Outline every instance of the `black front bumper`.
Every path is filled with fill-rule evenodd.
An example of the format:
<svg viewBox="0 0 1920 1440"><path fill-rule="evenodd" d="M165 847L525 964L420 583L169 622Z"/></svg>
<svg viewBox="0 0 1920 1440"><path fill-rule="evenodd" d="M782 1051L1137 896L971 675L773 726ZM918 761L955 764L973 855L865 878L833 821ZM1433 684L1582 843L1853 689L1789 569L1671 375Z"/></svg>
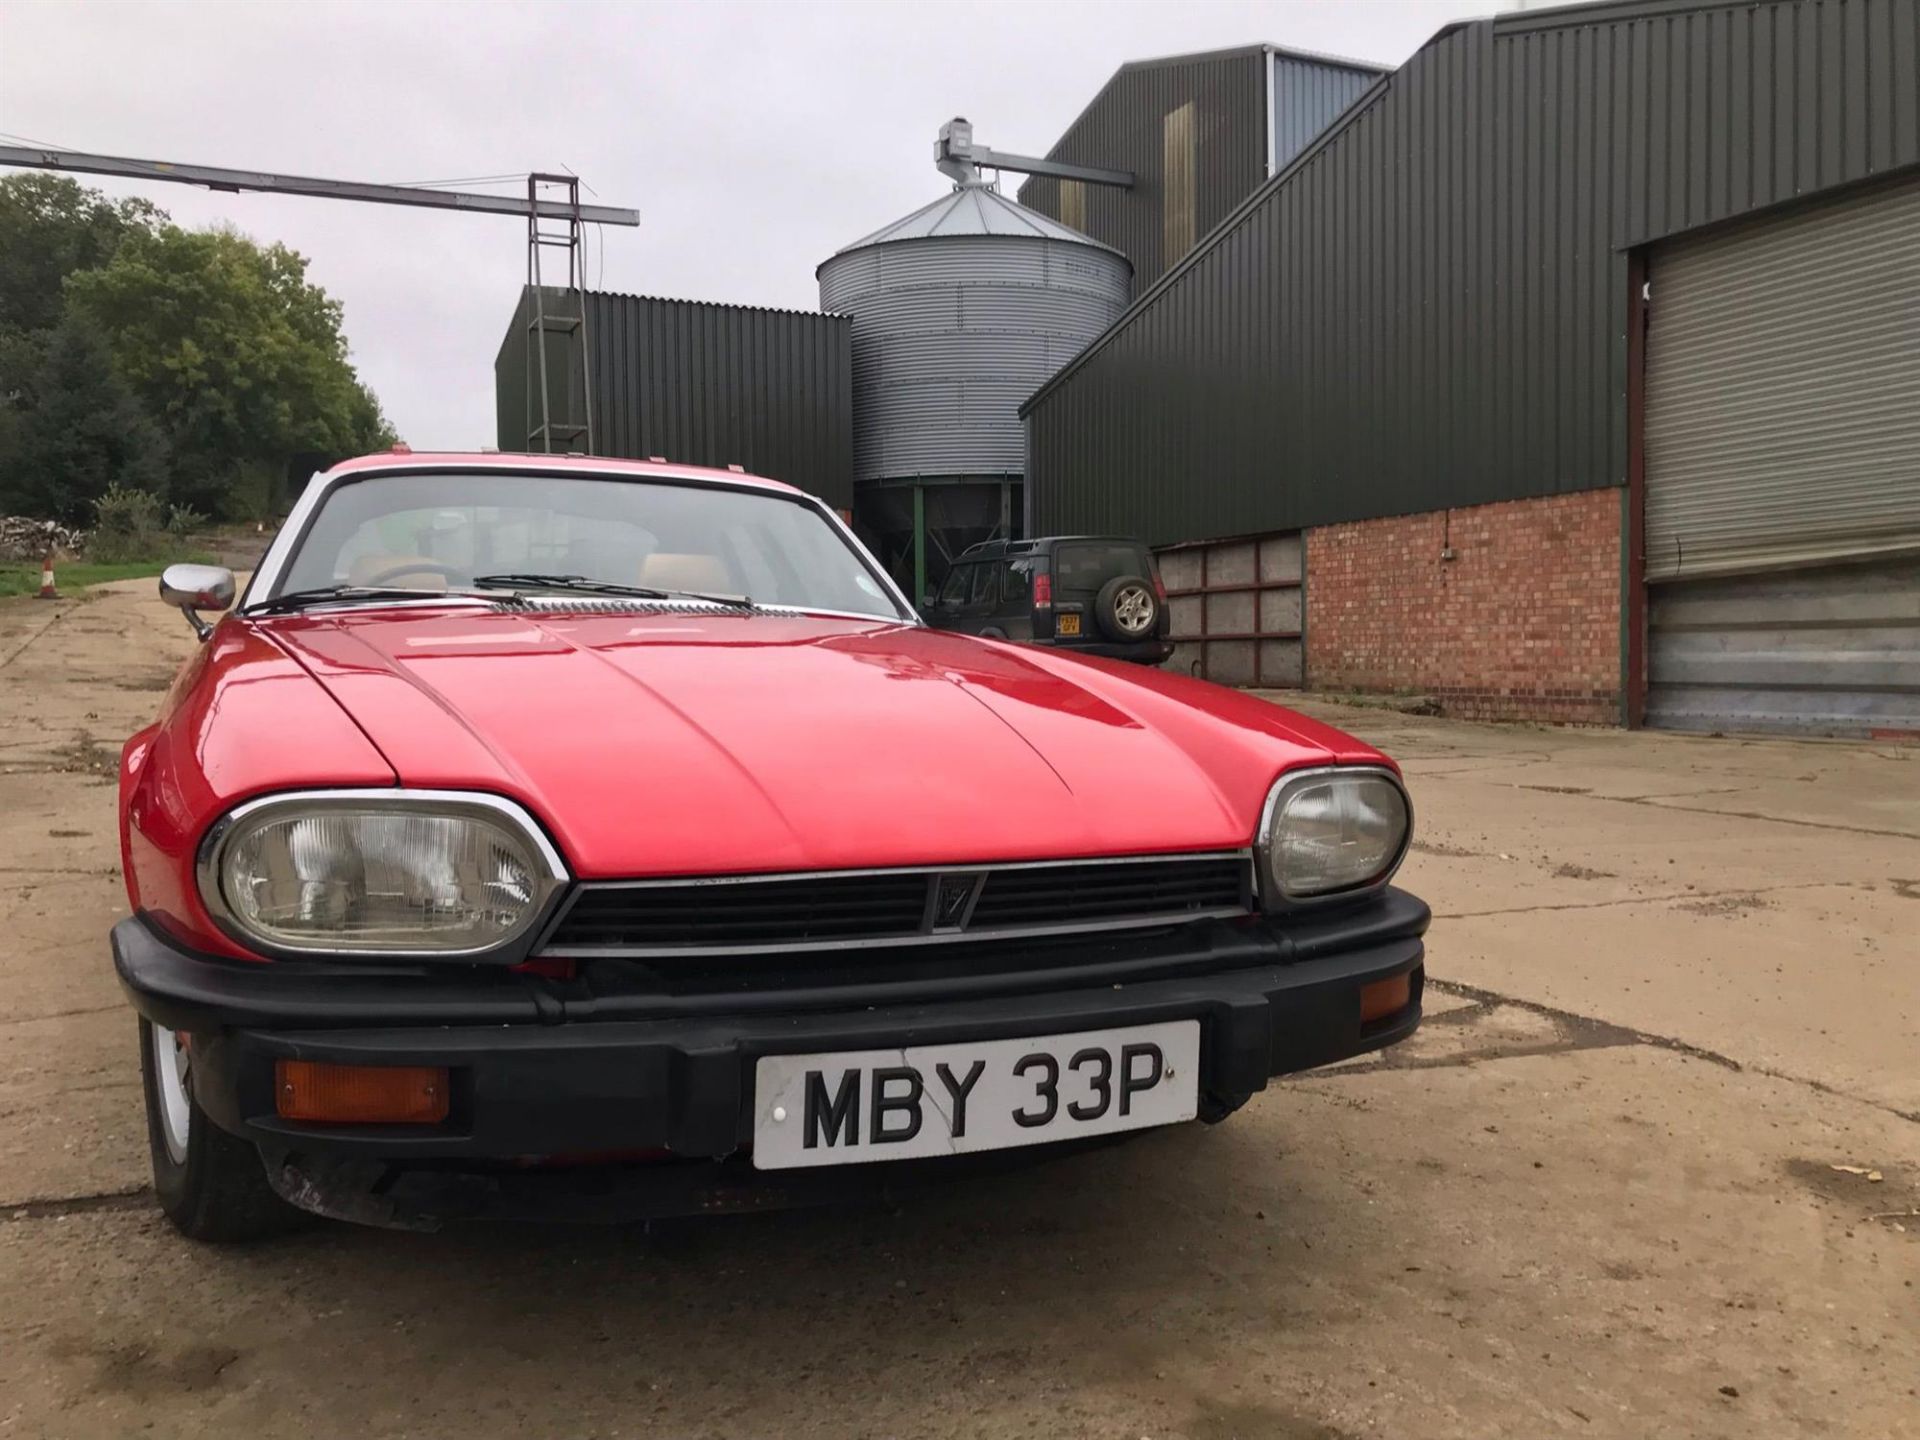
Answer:
<svg viewBox="0 0 1920 1440"><path fill-rule="evenodd" d="M753 1063L762 1054L866 1049L1065 1033L1195 1017L1202 1022L1202 1107L1220 1114L1266 1086L1268 1077L1330 1063L1404 1039L1419 1024L1426 905L1391 889L1373 901L1281 929L1259 921L1195 923L1152 935L1089 941L1093 957L1063 965L1057 948L1026 966L998 966L992 974L732 994L588 993L584 987L507 974L372 974L363 969L227 962L185 952L137 918L120 922L111 935L121 985L143 1016L193 1036L195 1098L213 1121L277 1157L470 1167L540 1156L639 1151L703 1162L733 1155L751 1138ZM452 1090L449 1119L432 1127L319 1127L282 1121L275 1111L274 1066L281 1057L342 1063L448 1066ZM1363 1025L1359 997L1364 984L1411 972L1410 1002L1403 1010Z"/></svg>

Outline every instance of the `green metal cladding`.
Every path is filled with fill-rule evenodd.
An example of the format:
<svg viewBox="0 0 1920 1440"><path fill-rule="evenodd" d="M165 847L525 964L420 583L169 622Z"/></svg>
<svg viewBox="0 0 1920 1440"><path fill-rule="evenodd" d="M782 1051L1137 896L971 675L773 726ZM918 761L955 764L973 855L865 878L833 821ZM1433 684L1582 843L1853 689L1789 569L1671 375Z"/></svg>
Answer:
<svg viewBox="0 0 1920 1440"><path fill-rule="evenodd" d="M1237 210L1023 406L1036 531L1127 531L1162 544L1622 485L1627 477L1627 258L1633 248L1911 168L1920 158L1920 0L1771 0L1735 5L1687 0L1621 0L1617 3L1504 15L1443 30Z"/></svg>

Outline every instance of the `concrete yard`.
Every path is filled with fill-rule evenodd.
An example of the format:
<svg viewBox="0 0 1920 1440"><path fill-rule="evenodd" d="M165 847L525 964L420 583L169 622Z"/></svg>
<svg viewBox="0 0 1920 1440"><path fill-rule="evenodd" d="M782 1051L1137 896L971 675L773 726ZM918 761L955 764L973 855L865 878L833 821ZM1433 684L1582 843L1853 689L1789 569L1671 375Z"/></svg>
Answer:
<svg viewBox="0 0 1920 1440"><path fill-rule="evenodd" d="M1920 747L1491 727L1311 704L1403 760L1418 812L1417 845L1401 881L1433 904L1428 1025L1396 1052L1275 1085L1224 1126L1186 1128L886 1208L727 1218L616 1230L489 1226L410 1236L327 1225L254 1249L212 1250L177 1238L150 1200L133 1019L113 982L104 933L124 909L114 829L114 768L121 739L150 716L193 637L143 580L62 603L0 603L0 1168L0 1436L378 1435L1183 1436L1195 1439L1484 1436L1920 1436Z"/></svg>

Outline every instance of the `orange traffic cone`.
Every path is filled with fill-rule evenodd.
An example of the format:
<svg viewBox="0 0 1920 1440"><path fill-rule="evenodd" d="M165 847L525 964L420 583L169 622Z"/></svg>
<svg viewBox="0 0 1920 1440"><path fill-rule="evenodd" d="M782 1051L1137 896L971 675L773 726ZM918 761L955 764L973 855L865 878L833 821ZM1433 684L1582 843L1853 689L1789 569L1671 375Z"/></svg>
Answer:
<svg viewBox="0 0 1920 1440"><path fill-rule="evenodd" d="M44 600L56 600L60 598L55 585L55 549L49 548L43 560L41 583L37 598Z"/></svg>

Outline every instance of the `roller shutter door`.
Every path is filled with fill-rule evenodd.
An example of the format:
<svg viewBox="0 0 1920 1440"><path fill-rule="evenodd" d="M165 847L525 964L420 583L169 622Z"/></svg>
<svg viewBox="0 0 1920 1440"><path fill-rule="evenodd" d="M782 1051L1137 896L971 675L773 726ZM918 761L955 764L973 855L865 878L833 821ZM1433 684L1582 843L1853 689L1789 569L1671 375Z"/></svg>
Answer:
<svg viewBox="0 0 1920 1440"><path fill-rule="evenodd" d="M1664 247L1652 255L1646 381L1646 554L1650 585L1649 722L1677 728L1862 734L1920 729L1920 463L1920 183L1910 182L1761 223Z"/></svg>

